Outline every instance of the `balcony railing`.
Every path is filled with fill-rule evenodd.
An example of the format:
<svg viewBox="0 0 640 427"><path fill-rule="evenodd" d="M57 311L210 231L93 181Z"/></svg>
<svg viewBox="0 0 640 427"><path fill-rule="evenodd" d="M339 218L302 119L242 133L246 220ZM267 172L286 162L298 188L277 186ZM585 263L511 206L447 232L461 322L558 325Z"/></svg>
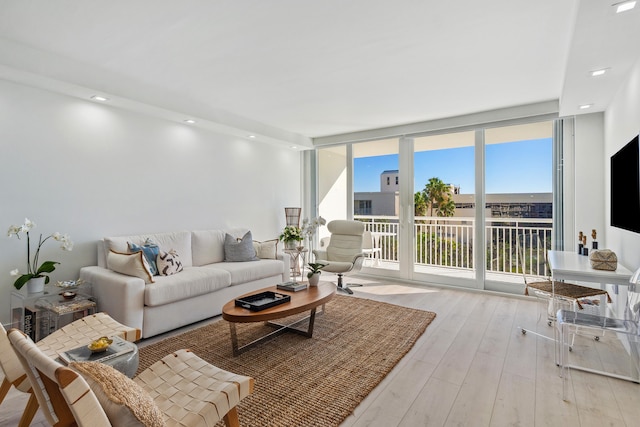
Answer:
<svg viewBox="0 0 640 427"><path fill-rule="evenodd" d="M486 262L486 272L522 275L520 252L524 253L526 274L541 276L547 276L549 272L544 261L546 250L551 249L552 219L494 218L490 218L485 220ZM470 217L416 217L413 232L415 246L413 263L417 265L458 269L473 270L475 248L474 244L475 228L475 219ZM381 248L380 261L398 262L398 217L356 215L355 219L364 222L367 230L371 231L377 246ZM523 242L523 250L518 252L518 238Z"/></svg>

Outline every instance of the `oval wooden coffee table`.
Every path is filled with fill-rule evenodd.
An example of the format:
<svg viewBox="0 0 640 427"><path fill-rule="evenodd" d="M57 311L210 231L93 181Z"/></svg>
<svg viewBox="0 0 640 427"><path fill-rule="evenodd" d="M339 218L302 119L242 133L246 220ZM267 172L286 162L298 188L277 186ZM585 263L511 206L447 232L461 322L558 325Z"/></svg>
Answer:
<svg viewBox="0 0 640 427"><path fill-rule="evenodd" d="M317 287L309 287L305 290L294 292L284 291L273 286L242 295L237 299L266 291L271 291L292 296L290 301L261 311L253 311L235 305L235 299L225 304L223 308L222 317L229 322L230 326L233 354L238 355L259 343L285 332L293 332L308 337L312 337L315 317L317 307L331 300L336 291L336 286L329 282L320 282ZM254 322L267 322L278 329L239 348L236 330L236 323L251 323ZM307 311L311 311L308 316L286 325L270 322ZM301 330L294 327L295 325L309 319L309 324L307 330Z"/></svg>

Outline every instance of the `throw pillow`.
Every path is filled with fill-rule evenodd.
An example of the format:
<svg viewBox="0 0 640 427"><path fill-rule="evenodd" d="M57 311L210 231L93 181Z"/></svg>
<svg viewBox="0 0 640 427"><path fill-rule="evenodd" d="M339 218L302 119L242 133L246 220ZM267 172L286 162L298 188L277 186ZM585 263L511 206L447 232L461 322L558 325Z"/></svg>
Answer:
<svg viewBox="0 0 640 427"><path fill-rule="evenodd" d="M141 246L131 242L128 243L130 252L133 253L137 252L142 251L149 265L150 269L152 275L159 275L158 270L156 262L156 259L160 249L154 242L149 239L148 238L142 246Z"/></svg>
<svg viewBox="0 0 640 427"><path fill-rule="evenodd" d="M253 241L253 245L255 250L258 257L262 259L277 259L277 245L279 241L278 239L271 240L262 242L257 241Z"/></svg>
<svg viewBox="0 0 640 427"><path fill-rule="evenodd" d="M225 255L225 261L232 262L254 261L259 259L256 255L256 251L253 246L253 240L250 230L241 239L237 239L227 233L225 235L224 249Z"/></svg>
<svg viewBox="0 0 640 427"><path fill-rule="evenodd" d="M145 257L142 251L130 254L116 252L111 249L107 255L107 268L118 273L141 278L147 283L153 283L154 281L149 267Z"/></svg>
<svg viewBox="0 0 640 427"><path fill-rule="evenodd" d="M168 252L160 251L157 257L157 265L159 274L163 276L167 276L175 274L179 272L183 271L183 265L178 255L175 250L172 249Z"/></svg>
<svg viewBox="0 0 640 427"><path fill-rule="evenodd" d="M68 365L80 374L86 381L100 403L112 425L125 426L146 426L161 427L165 426L164 417L161 411L149 395L136 383L109 365L97 362L73 362Z"/></svg>

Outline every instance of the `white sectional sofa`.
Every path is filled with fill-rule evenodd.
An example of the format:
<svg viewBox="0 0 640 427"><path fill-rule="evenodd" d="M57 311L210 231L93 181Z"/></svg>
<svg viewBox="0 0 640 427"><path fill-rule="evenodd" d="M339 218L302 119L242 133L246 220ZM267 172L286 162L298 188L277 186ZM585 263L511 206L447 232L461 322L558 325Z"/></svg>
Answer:
<svg viewBox="0 0 640 427"><path fill-rule="evenodd" d="M289 280L289 255L277 251L277 240L262 243L253 242L260 259L249 261L225 261L225 244L229 255L231 244L225 242L226 232L221 230L204 230L200 231L181 231L166 233L105 238L98 243L98 266L82 267L79 277L91 284L93 295L97 298L99 310L107 313L122 324L141 329L143 339L198 321L221 314L224 304L242 294ZM127 269L135 262L138 268L142 269L138 260L143 257L129 256L131 243L142 246L147 242L152 242L165 252L174 251L184 267L182 271L166 276L157 275L150 277L137 271L132 272ZM247 235L237 231L233 235L235 240ZM127 264L126 271L122 268L122 260Z"/></svg>

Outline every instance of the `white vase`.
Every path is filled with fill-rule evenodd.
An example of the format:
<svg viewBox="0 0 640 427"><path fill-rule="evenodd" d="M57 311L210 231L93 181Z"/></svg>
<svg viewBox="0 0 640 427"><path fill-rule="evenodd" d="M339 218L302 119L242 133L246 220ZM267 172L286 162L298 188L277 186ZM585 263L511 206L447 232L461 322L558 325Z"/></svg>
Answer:
<svg viewBox="0 0 640 427"><path fill-rule="evenodd" d="M297 245L298 245L298 242L294 240L290 241L286 241L285 244L285 249L290 250L295 250Z"/></svg>
<svg viewBox="0 0 640 427"><path fill-rule="evenodd" d="M46 277L37 277L29 280L26 284L28 293L30 294L43 292L44 290L45 281Z"/></svg>
<svg viewBox="0 0 640 427"><path fill-rule="evenodd" d="M309 280L309 285L312 286L318 286L320 275L319 271L318 273L311 274L311 277L307 280Z"/></svg>

